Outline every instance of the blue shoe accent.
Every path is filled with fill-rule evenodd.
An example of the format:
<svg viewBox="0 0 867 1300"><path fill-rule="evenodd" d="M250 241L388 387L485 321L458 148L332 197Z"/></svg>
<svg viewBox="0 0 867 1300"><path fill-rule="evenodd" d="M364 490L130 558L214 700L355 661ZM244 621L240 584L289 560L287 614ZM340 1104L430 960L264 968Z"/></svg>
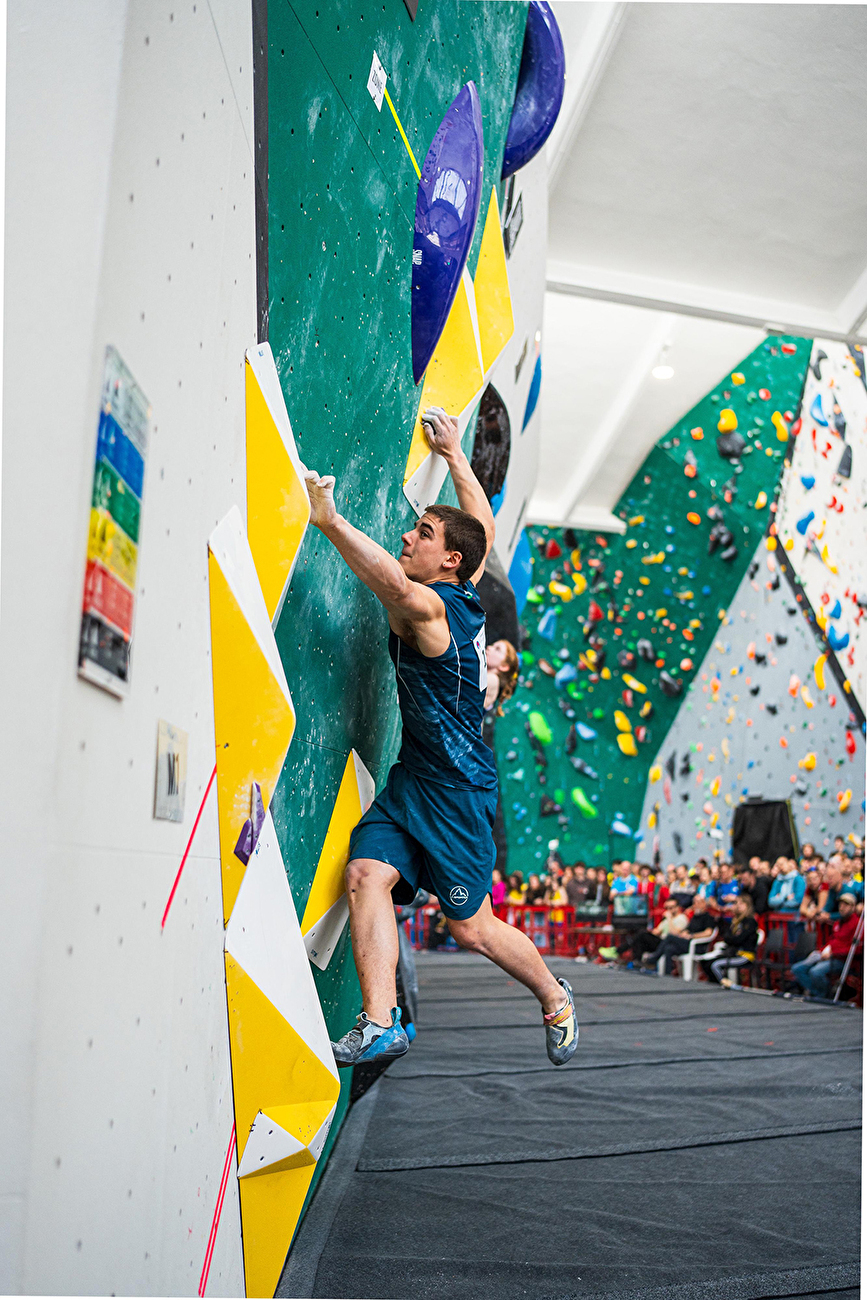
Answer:
<svg viewBox="0 0 867 1300"><path fill-rule="evenodd" d="M407 1026L405 1031L407 1039L411 1043L415 1040L416 1034L416 1029L414 1023L410 1022Z"/></svg>
<svg viewBox="0 0 867 1300"><path fill-rule="evenodd" d="M358 1016L356 1025L336 1043L331 1044L337 1066L341 1068L347 1068L361 1062L396 1058L403 1055L408 1050L410 1041L401 1024L401 1010L396 1007L392 1009L392 1025L386 1028L369 1020L364 1011Z"/></svg>

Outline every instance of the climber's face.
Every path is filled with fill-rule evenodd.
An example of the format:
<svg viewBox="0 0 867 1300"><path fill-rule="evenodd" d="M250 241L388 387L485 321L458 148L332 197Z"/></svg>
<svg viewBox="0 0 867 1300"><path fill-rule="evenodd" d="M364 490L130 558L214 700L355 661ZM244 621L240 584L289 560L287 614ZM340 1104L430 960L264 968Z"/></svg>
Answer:
<svg viewBox="0 0 867 1300"><path fill-rule="evenodd" d="M402 550L398 559L407 577L419 583L427 583L437 580L454 579L462 558L460 551L447 551L444 533L444 521L426 514L421 516L414 528L402 536Z"/></svg>

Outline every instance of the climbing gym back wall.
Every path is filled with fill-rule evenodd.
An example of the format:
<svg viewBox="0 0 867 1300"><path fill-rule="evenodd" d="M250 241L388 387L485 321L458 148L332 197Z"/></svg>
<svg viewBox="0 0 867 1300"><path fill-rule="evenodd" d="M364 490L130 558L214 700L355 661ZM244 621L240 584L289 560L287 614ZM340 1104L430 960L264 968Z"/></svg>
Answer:
<svg viewBox="0 0 867 1300"><path fill-rule="evenodd" d="M861 405L860 355L827 343L826 380L843 373L849 400L838 385L824 398L833 430L833 395L851 412L847 443L852 449L852 477L838 475L845 440L816 426L802 397L812 354L809 341L770 337L659 441L621 498L615 512L627 523L624 537L531 526L532 584L522 618L528 630L521 685L497 728L510 869L537 870L554 840L564 860L606 863L616 857L674 856L715 846L727 851L732 807L750 793L807 801L796 812L801 835L822 840L832 831L863 833L864 749L856 670L836 658L820 624L850 651L860 619L856 582L843 581L837 608L832 548L823 561L824 586L814 578L817 623L793 565L799 564L795 538L825 532L838 514L831 501L856 503ZM820 507L789 525L789 495L818 488L819 469L798 473L800 460L814 459L829 456ZM705 737L704 696L727 733ZM818 788L802 764L820 763ZM822 558L821 536L808 549Z"/></svg>

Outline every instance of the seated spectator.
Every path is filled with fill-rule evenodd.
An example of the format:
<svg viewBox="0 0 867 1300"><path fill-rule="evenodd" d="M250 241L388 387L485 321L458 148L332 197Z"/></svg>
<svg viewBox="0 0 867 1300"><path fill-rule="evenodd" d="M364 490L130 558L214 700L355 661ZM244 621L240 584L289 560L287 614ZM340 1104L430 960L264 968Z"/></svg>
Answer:
<svg viewBox="0 0 867 1300"><path fill-rule="evenodd" d="M842 874L839 867L832 857L828 862L823 874L822 886L820 890L816 920L823 922L836 919L839 915L838 907L839 899L843 891L842 884Z"/></svg>
<svg viewBox="0 0 867 1300"><path fill-rule="evenodd" d="M857 900L852 893L841 893L838 900L839 916L833 926L829 943L820 951L813 952L804 960L792 966L791 971L793 977L808 996L827 998L829 994L829 978L839 975L842 971L846 958L855 938L860 919L856 911Z"/></svg>
<svg viewBox="0 0 867 1300"><path fill-rule="evenodd" d="M492 875L493 879L491 895L493 907L501 906L506 901L507 887L503 874L498 868L494 868Z"/></svg>
<svg viewBox="0 0 867 1300"><path fill-rule="evenodd" d="M614 877L610 889L611 894L635 895L638 890L638 880L632 870L632 864L626 860L617 863L614 869Z"/></svg>
<svg viewBox="0 0 867 1300"><path fill-rule="evenodd" d="M768 901L770 892L771 882L769 876L757 876L753 868L749 867L742 870L739 875L740 894L746 894L752 899L754 914L763 915L767 913L769 909Z"/></svg>
<svg viewBox="0 0 867 1300"><path fill-rule="evenodd" d="M537 873L530 873L524 898L524 902L528 905L534 905L544 901L545 891L545 886Z"/></svg>
<svg viewBox="0 0 867 1300"><path fill-rule="evenodd" d="M583 863L579 863L572 867L565 868L562 884L565 890L569 905L575 908L582 906L587 897L588 887L586 877L586 869Z"/></svg>
<svg viewBox="0 0 867 1300"><path fill-rule="evenodd" d="M777 874L768 899L769 908L772 911L798 913L805 891L805 881L799 872L795 860L779 857L776 862Z"/></svg>
<svg viewBox="0 0 867 1300"><path fill-rule="evenodd" d="M696 885L690 878L688 868L684 862L676 866L674 885L669 887L670 896L676 898L682 909L686 910L691 907L696 890Z"/></svg>
<svg viewBox="0 0 867 1300"><path fill-rule="evenodd" d="M841 835L836 835L834 841L834 854L843 857L849 857L849 849L845 838Z"/></svg>
<svg viewBox="0 0 867 1300"><path fill-rule="evenodd" d="M805 876L805 889L799 910L799 914L803 920L811 920L815 918L819 910L819 897L821 889L821 879L819 871L814 867L808 867Z"/></svg>
<svg viewBox="0 0 867 1300"><path fill-rule="evenodd" d="M863 880L856 880L855 875L856 858L843 857L840 863L841 884L843 892L852 893L859 902L863 902L864 896Z"/></svg>
<svg viewBox="0 0 867 1300"><path fill-rule="evenodd" d="M609 890L607 880L607 874L604 868L587 867L586 872L586 882L587 886L586 905L598 908L607 908L609 900Z"/></svg>
<svg viewBox="0 0 867 1300"><path fill-rule="evenodd" d="M515 904L523 903L525 892L522 873L519 871L511 874L508 879L508 883L509 887L506 900L508 903Z"/></svg>
<svg viewBox="0 0 867 1300"><path fill-rule="evenodd" d="M686 928L687 918L674 899L670 898L664 904L663 917L655 927L634 933L629 938L628 944L624 944L622 952L618 954L617 949L600 949L600 955L613 957L619 955L624 958L626 951L631 951L632 960L637 963L646 955L653 953L670 933L676 933Z"/></svg>
<svg viewBox="0 0 867 1300"><path fill-rule="evenodd" d="M719 870L719 877L717 887L717 900L720 911L723 915L729 916L733 914L735 900L740 892L740 887L735 879L733 867L727 863L721 863Z"/></svg>
<svg viewBox="0 0 867 1300"><path fill-rule="evenodd" d="M741 967L754 961L758 944L758 925L754 916L752 899L747 893L740 893L734 901L732 918L723 928L720 945L715 945L714 950L699 959L713 982L721 983L728 968Z"/></svg>
<svg viewBox="0 0 867 1300"><path fill-rule="evenodd" d="M710 866L706 863L702 863L698 870L698 882L696 894L704 898L709 910L714 911L717 905L717 883L713 878Z"/></svg>
<svg viewBox="0 0 867 1300"><path fill-rule="evenodd" d="M707 911L705 899L695 896L692 914L688 919L675 898L670 898L666 904L666 909L676 909L669 912L669 930L656 947L641 959L645 966L657 966L661 958L665 958L667 966L672 958L688 952L692 940L710 941L716 928L712 918Z"/></svg>

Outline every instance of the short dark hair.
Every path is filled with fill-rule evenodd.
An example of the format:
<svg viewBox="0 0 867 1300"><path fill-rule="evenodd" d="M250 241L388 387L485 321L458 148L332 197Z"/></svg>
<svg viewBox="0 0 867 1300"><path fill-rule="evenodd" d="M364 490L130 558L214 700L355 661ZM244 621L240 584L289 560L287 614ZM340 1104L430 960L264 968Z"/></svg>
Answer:
<svg viewBox="0 0 867 1300"><path fill-rule="evenodd" d="M442 521L443 525L445 545L447 550L460 552L462 559L456 571L456 576L460 582L466 582L483 563L487 552L487 535L482 522L470 514L458 508L446 505L435 504L427 508L424 513Z"/></svg>

